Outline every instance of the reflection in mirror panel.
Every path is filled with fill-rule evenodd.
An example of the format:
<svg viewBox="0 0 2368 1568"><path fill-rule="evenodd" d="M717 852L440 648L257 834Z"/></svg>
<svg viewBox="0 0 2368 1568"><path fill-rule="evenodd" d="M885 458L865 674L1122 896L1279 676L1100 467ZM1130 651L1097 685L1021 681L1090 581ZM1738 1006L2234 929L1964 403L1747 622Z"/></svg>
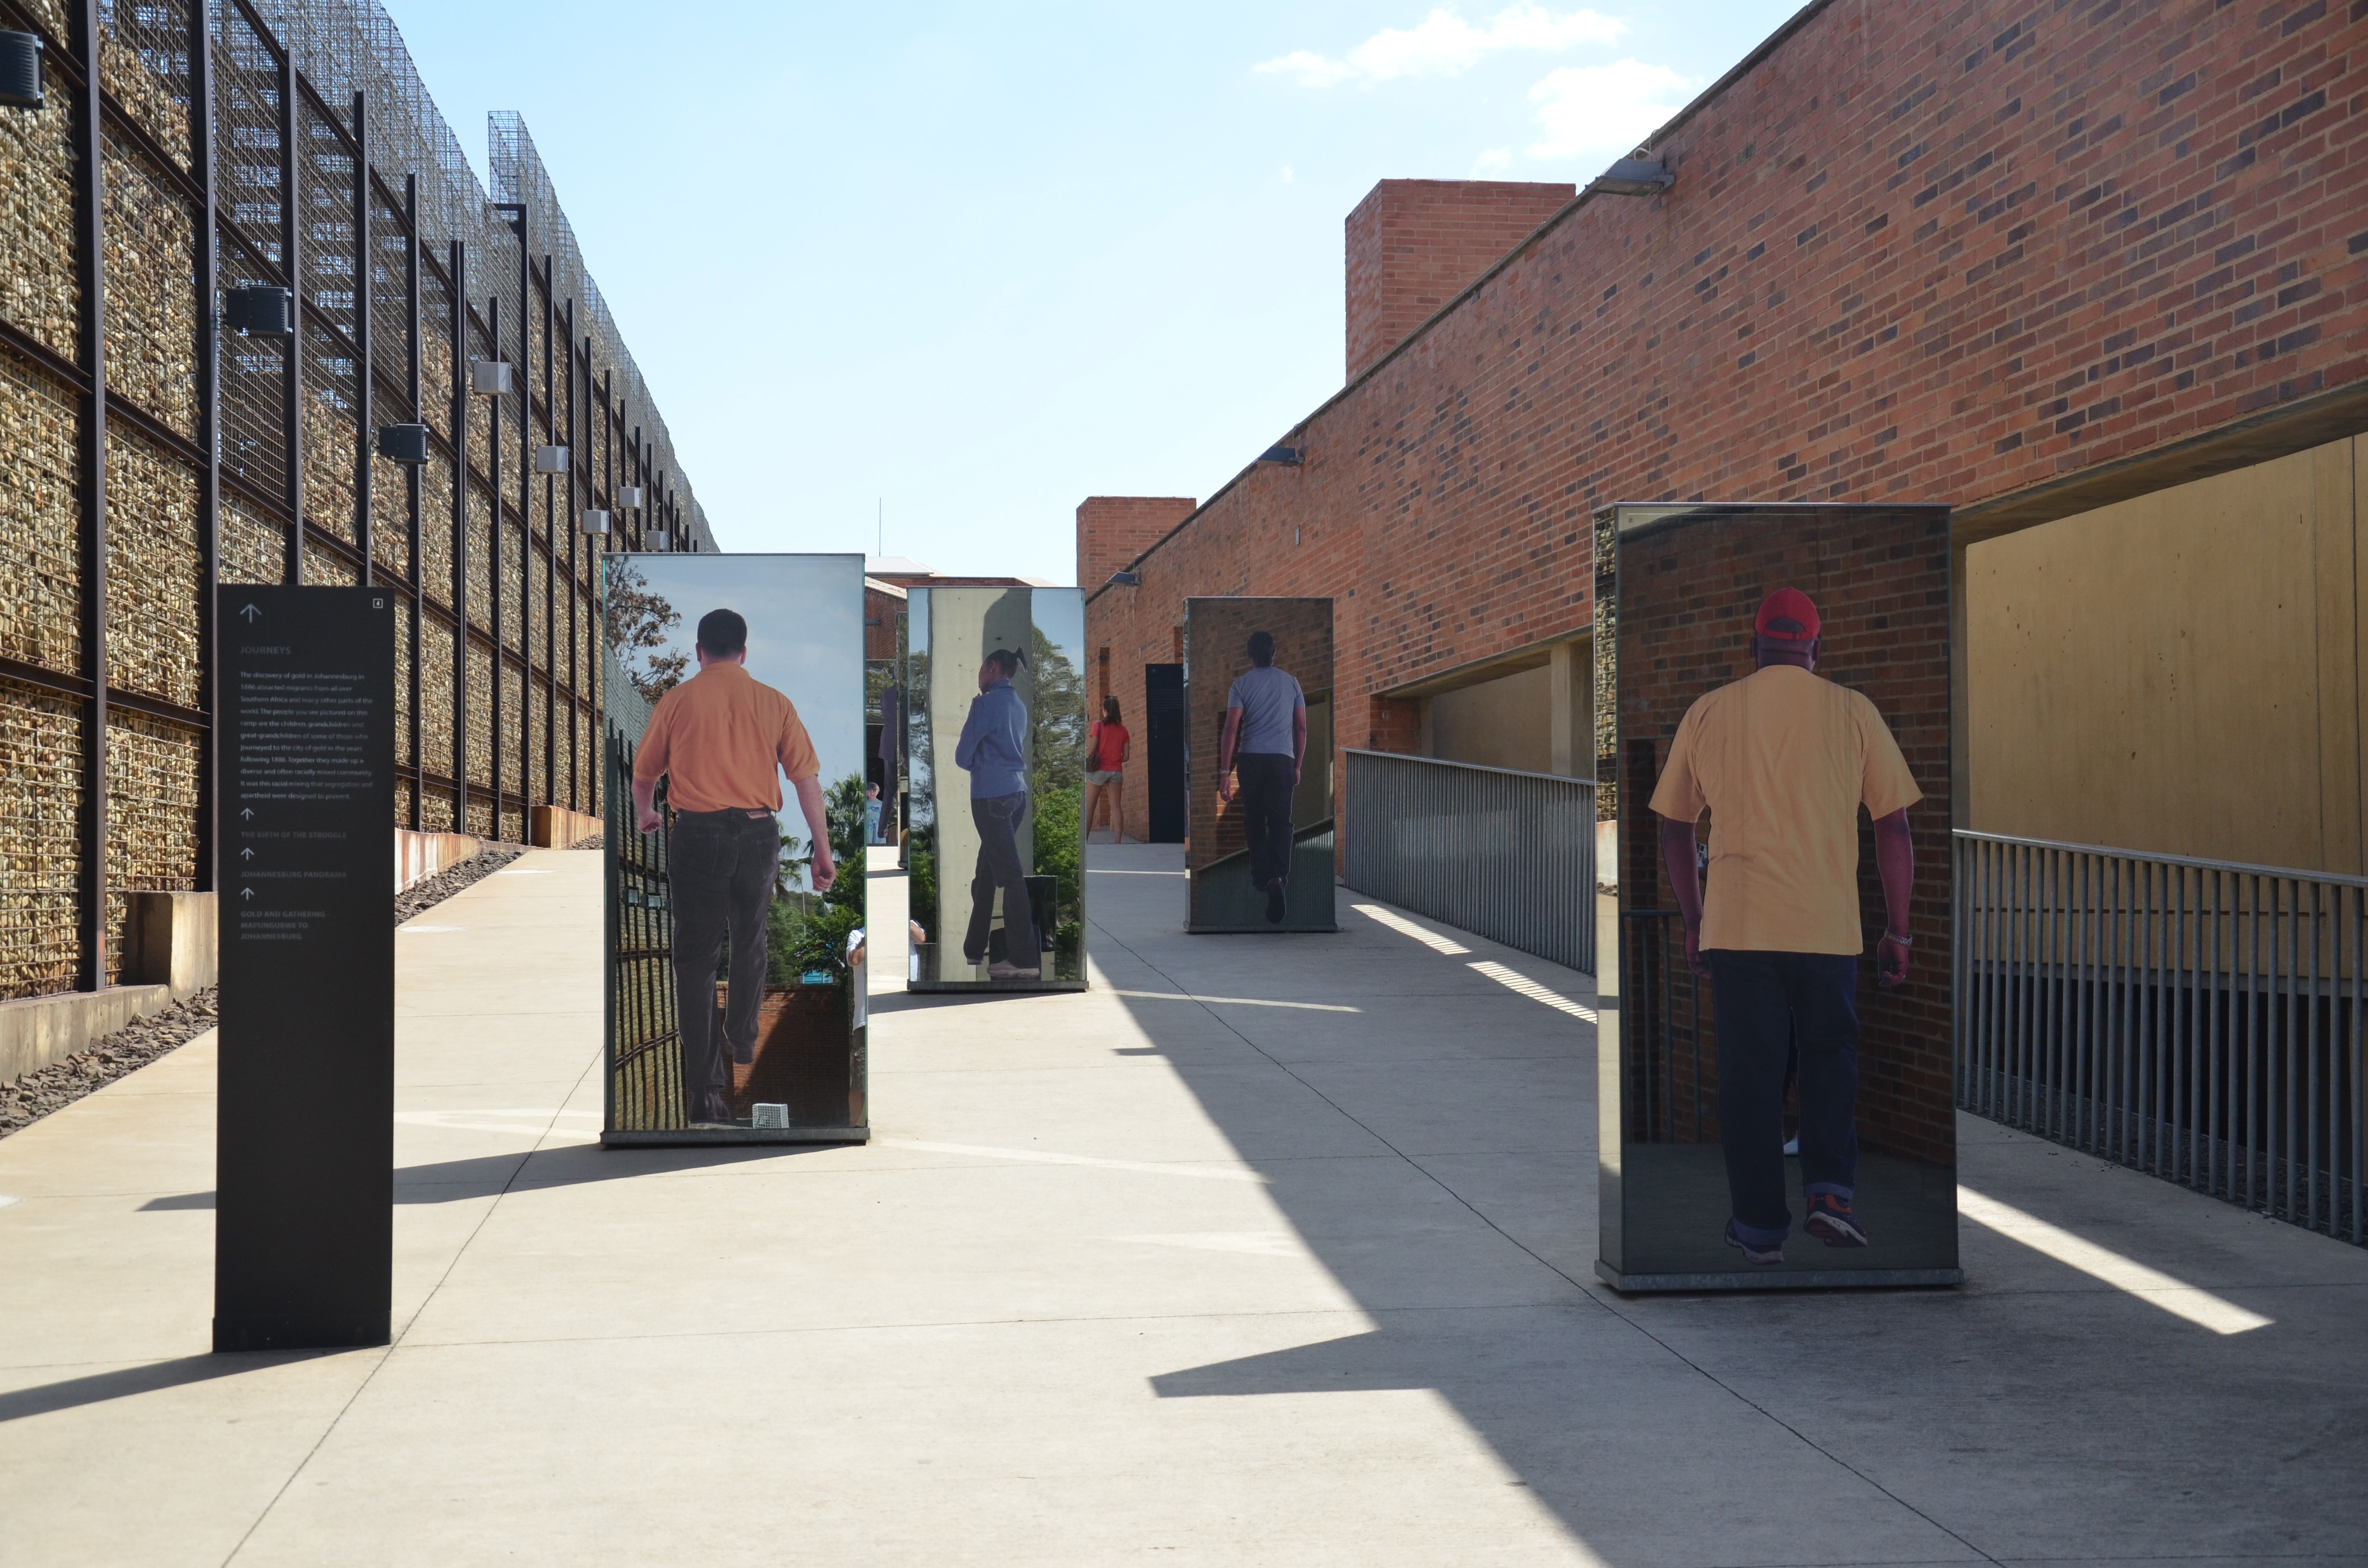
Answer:
<svg viewBox="0 0 2368 1568"><path fill-rule="evenodd" d="M1600 926L1600 1005L1601 1276L1631 1291L1958 1283L1952 1051L1950 610L1948 509L1930 506L1656 506L1611 507L1598 517L1597 693L1599 807L1616 824L1617 916ZM1876 960L1887 916L1874 817L1905 811L1882 833L1914 857L1906 980L1880 984ZM1754 631L1767 596L1787 586L1806 596L1818 625L1793 618L1794 600L1770 606L1766 639ZM1703 979L1687 954L1688 903L1701 914Z"/></svg>
<svg viewBox="0 0 2368 1568"><path fill-rule="evenodd" d="M866 757L862 557L851 555L725 555L660 553L603 557L608 995L605 1142L859 1142L867 1136ZM745 659L701 659L700 626L710 618L719 644L733 637L745 633Z"/></svg>
<svg viewBox="0 0 2368 1568"><path fill-rule="evenodd" d="M1337 930L1333 900L1337 811L1333 760L1333 602L1329 597L1213 597L1187 599L1185 674L1189 903L1188 930L1197 933ZM1223 767L1229 714L1236 699L1242 704L1230 781ZM1304 700L1304 732L1293 729L1293 700ZM1251 651L1260 638L1267 663L1258 665Z"/></svg>
<svg viewBox="0 0 2368 1568"><path fill-rule="evenodd" d="M916 990L1077 990L1087 985L1080 812L1087 728L1083 597L1078 589L1021 586L933 586L908 590L904 646L909 835L905 847L912 926L907 987Z"/></svg>

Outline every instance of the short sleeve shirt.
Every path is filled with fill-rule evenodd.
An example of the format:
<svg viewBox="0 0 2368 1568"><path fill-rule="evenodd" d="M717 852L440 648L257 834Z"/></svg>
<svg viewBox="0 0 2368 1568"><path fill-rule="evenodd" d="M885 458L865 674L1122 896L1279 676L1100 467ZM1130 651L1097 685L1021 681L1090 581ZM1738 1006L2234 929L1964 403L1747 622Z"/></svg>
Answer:
<svg viewBox="0 0 2368 1568"><path fill-rule="evenodd" d="M1238 753L1295 755L1292 729L1293 712L1306 705L1297 678L1276 667L1255 665L1235 678L1228 693L1227 707L1243 712L1237 741Z"/></svg>
<svg viewBox="0 0 2368 1568"><path fill-rule="evenodd" d="M1878 820L1923 799L1894 737L1870 699L1795 665L1773 665L1699 699L1681 721L1650 806L1668 821L1695 822L1706 808L1711 815L1710 864L1701 942L1704 949L1857 954L1864 949L1858 892L1859 806Z"/></svg>
<svg viewBox="0 0 2368 1568"><path fill-rule="evenodd" d="M819 777L819 760L791 699L750 676L743 665L713 663L660 697L633 763L635 782L653 783L662 775L669 778L668 801L677 811L704 812L734 809L780 811L782 801L779 778L785 775L792 780Z"/></svg>

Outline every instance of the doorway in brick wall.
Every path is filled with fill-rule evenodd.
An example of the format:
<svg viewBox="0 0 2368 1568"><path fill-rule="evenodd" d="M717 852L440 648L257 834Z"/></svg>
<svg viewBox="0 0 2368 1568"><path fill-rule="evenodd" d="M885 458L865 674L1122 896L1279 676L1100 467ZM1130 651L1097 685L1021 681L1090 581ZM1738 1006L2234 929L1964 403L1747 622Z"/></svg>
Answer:
<svg viewBox="0 0 2368 1568"><path fill-rule="evenodd" d="M1144 744L1148 800L1146 840L1156 843L1182 843L1186 835L1187 775L1183 667L1180 663L1153 663L1144 665Z"/></svg>

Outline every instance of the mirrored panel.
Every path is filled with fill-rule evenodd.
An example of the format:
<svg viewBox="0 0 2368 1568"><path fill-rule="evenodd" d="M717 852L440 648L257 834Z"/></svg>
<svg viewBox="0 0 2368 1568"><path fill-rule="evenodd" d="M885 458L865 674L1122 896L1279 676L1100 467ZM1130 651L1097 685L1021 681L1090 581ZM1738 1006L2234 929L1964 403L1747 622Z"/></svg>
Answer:
<svg viewBox="0 0 2368 1568"><path fill-rule="evenodd" d="M913 588L908 593L903 646L911 942L907 983L914 990L1074 990L1087 987L1081 808L1088 724L1085 684L1083 595L1076 588L981 586Z"/></svg>
<svg viewBox="0 0 2368 1568"><path fill-rule="evenodd" d="M1613 507L1598 518L1597 694L1600 806L1616 821L1617 918L1601 923L1599 973L1602 1276L1624 1290L1951 1284L1958 1281L1952 1082L1949 529L1944 506L1657 506Z"/></svg>
<svg viewBox="0 0 2368 1568"><path fill-rule="evenodd" d="M609 975L606 1132L609 1143L861 1141L866 1135L866 710L862 559L860 555L611 554L603 562L606 622L605 804Z"/></svg>
<svg viewBox="0 0 2368 1568"><path fill-rule="evenodd" d="M1336 801L1333 774L1333 602L1329 597L1212 597L1187 599L1185 687L1187 725L1189 930L1199 933L1336 930L1334 902Z"/></svg>

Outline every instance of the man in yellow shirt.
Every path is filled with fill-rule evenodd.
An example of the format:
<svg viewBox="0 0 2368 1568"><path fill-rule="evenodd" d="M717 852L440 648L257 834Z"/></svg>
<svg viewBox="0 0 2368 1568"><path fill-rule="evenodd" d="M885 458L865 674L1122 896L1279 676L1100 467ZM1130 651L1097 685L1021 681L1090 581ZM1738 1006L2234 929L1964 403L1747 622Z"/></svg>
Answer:
<svg viewBox="0 0 2368 1568"><path fill-rule="evenodd" d="M1782 1101L1788 1056L1797 1052L1800 1159L1808 1210L1804 1229L1832 1247L1864 1247L1869 1238L1855 1216L1856 964L1863 946L1858 894L1858 808L1872 815L1887 923L1878 949L1878 983L1889 988L1906 980L1911 938L1907 922L1914 864L1906 811L1922 797L1889 730L1869 699L1816 676L1821 620L1807 596L1787 586L1767 596L1755 617L1756 673L1698 699L1679 725L1650 805L1660 817L1664 857L1684 919L1688 964L1714 986L1718 1112L1733 1209L1725 1237L1753 1264L1781 1264L1791 1224L1783 1163ZM1697 878L1696 827L1705 808L1713 819L1706 896Z"/></svg>
<svg viewBox="0 0 2368 1568"><path fill-rule="evenodd" d="M656 832L655 784L666 776L675 821L668 867L686 1117L694 1127L734 1126L723 1060L716 1040L715 977L727 931L731 953L723 1035L734 1062L751 1062L768 960L768 912L779 872L780 776L789 777L810 833L810 879L817 892L830 888L836 878L816 753L791 701L746 673L747 624L736 611L719 608L700 619L697 637L698 675L660 697L636 755L632 793L642 833Z"/></svg>

